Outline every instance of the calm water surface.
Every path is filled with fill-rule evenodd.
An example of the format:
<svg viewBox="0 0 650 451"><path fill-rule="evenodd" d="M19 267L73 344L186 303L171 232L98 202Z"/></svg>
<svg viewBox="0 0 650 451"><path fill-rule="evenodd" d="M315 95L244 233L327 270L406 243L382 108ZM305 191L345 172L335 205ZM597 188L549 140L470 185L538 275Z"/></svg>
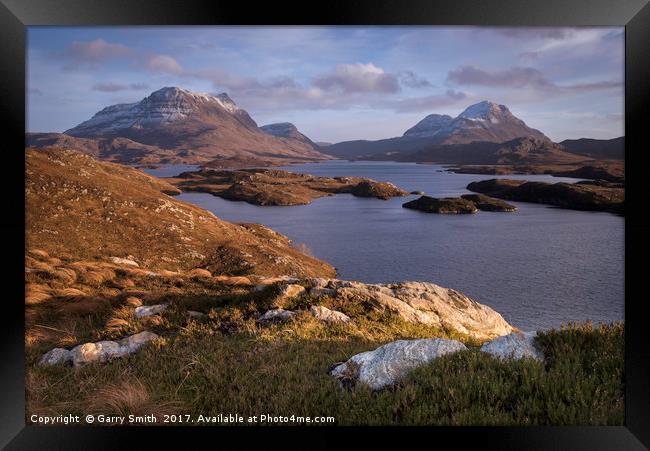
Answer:
<svg viewBox="0 0 650 451"><path fill-rule="evenodd" d="M525 330L556 327L569 321L611 321L623 319L624 219L614 214L565 210L535 204L512 202L520 209L514 213L479 212L473 215L451 215L429 214L401 208L403 202L419 197L396 198L386 201L362 198L344 194L318 199L305 206L279 207L260 207L241 202L232 202L204 193L184 193L177 198L205 208L227 221L262 223L309 247L314 256L326 260L336 267L340 278L373 283L413 280L428 281L456 289L497 310L512 324ZM446 173L437 165L421 165L409 163L332 161L326 163L291 166L288 170L326 176L365 176L376 180L389 181L409 191L419 190L433 196L454 196L469 192L464 187L471 181L493 178L493 176ZM577 180L543 175L508 176L507 177L555 182ZM164 174L173 175L173 167Z"/></svg>

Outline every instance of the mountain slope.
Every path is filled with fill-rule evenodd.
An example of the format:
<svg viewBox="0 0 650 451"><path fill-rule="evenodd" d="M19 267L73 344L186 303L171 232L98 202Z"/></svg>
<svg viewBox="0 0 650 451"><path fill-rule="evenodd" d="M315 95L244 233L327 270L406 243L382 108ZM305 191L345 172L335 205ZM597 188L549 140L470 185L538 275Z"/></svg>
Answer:
<svg viewBox="0 0 650 451"><path fill-rule="evenodd" d="M625 141L624 136L607 140L592 139L586 138L565 140L559 143L569 152L579 155L587 156L599 159L624 159L625 155Z"/></svg>
<svg viewBox="0 0 650 451"><path fill-rule="evenodd" d="M139 102L109 106L96 113L92 118L64 132L64 135L82 139L99 140L97 147L104 150L97 155L103 157L113 151L127 150L126 155L111 155L111 160L131 163L174 158L187 163L200 163L220 158L237 157L292 158L296 159L317 160L328 158L316 150L312 144L293 138L278 138L262 131L245 110L241 109L224 93L215 96L195 93L176 87L166 87L154 92ZM113 145L116 138L129 140L127 148ZM73 143L83 147L89 145L78 141ZM59 143L68 139L63 137L58 137ZM150 146L139 147L140 153L132 151L139 146ZM37 139L32 144L40 145Z"/></svg>
<svg viewBox="0 0 650 451"><path fill-rule="evenodd" d="M319 147L319 146L306 136L300 132L294 124L287 122L282 123L275 123L262 126L259 128L266 133L279 138L284 138L296 140L304 143L314 148L315 149Z"/></svg>
<svg viewBox="0 0 650 451"><path fill-rule="evenodd" d="M132 259L146 267L179 270L201 267L220 274L277 276L281 275L312 276L333 276L335 270L326 263L304 254L293 248L287 238L261 225L248 224L240 225L222 221L206 210L174 199L163 193L178 194L178 190L166 182L131 168L111 163L98 161L88 155L68 150L56 149L27 149L26 154L26 230L28 246L45 250L53 255L65 254L84 259L115 257Z"/></svg>

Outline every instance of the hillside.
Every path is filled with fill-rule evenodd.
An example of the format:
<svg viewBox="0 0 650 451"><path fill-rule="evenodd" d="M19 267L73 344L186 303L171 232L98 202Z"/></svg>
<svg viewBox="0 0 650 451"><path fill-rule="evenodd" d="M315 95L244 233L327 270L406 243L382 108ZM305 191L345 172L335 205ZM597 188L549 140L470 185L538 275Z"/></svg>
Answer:
<svg viewBox="0 0 650 451"><path fill-rule="evenodd" d="M598 159L609 159L622 160L625 156L625 139L623 136L617 138L606 140L591 139L585 138L564 140L559 143L569 152L576 154Z"/></svg>
<svg viewBox="0 0 650 451"><path fill-rule="evenodd" d="M222 221L209 212L189 204L177 201L165 193L178 194L179 190L165 182L134 169L111 163L98 161L87 155L72 151L57 149L27 149L26 154L26 229L28 246L42 249L55 255L70 255L76 258L127 258L147 267L176 270L202 267L221 274L256 275L332 276L335 270L326 263L304 254L293 248L287 238L263 226L250 224L238 225Z"/></svg>
<svg viewBox="0 0 650 451"><path fill-rule="evenodd" d="M312 144L291 137L279 138L261 130L247 112L236 105L226 94L210 95L191 92L177 87L166 87L154 92L139 102L109 106L99 111L91 118L64 132L63 136L56 134L33 134L28 137L28 146L62 146L83 151L90 150L96 157L124 163L147 163L162 162L202 163L220 158L236 157L257 157L287 159L318 160L329 158L318 151Z"/></svg>

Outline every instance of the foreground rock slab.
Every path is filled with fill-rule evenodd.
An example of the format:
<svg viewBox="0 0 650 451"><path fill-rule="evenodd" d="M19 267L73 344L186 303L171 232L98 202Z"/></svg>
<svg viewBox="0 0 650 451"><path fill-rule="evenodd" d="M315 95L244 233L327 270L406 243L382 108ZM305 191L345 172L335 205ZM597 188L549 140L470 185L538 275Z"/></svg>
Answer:
<svg viewBox="0 0 650 451"><path fill-rule="evenodd" d="M479 340L486 340L511 333L516 330L497 312L491 308L476 301L455 290L424 282L404 282L393 284L366 284L358 282L333 279L308 279L310 296L318 297L326 297L345 302L367 302L378 312L388 311L399 316L406 321L457 331Z"/></svg>
<svg viewBox="0 0 650 451"><path fill-rule="evenodd" d="M134 311L134 316L139 319L142 318L159 314L163 312L169 306L166 304L156 304L158 305L142 306L136 307Z"/></svg>
<svg viewBox="0 0 650 451"><path fill-rule="evenodd" d="M45 366L61 365L70 362L76 367L95 362L106 362L113 359L137 352L147 343L160 337L154 333L148 331L144 331L137 334L132 335L116 342L107 340L96 342L91 342L78 345L71 350L67 350L62 348L56 348L49 351L42 356L39 364Z"/></svg>
<svg viewBox="0 0 650 451"><path fill-rule="evenodd" d="M454 340L438 339L420 339L416 340L401 340L389 343L374 350L355 355L346 362L337 366L329 373L338 379L344 387L349 387L359 383L367 384L372 390L379 390L395 383L407 375L410 371L443 355L453 353L467 349L463 343Z"/></svg>
<svg viewBox="0 0 650 451"><path fill-rule="evenodd" d="M284 322L289 320L297 314L296 312L286 310L282 309L274 309L266 312L257 320L260 322Z"/></svg>
<svg viewBox="0 0 650 451"><path fill-rule="evenodd" d="M351 321L350 317L341 312L329 309L323 306L312 306L309 311L315 318L319 320L324 322L337 323L345 323Z"/></svg>
<svg viewBox="0 0 650 451"><path fill-rule="evenodd" d="M539 361L543 361L544 357L542 353L535 347L535 341L536 332L530 332L524 333L520 332L516 332L508 335L499 337L483 345L480 350L502 360L518 360L524 358L531 358Z"/></svg>

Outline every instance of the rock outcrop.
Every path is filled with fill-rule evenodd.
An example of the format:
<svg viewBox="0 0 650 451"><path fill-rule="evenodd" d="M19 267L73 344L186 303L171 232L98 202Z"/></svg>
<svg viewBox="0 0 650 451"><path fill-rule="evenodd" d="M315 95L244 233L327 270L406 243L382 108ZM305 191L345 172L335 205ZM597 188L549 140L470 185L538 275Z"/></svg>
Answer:
<svg viewBox="0 0 650 451"><path fill-rule="evenodd" d="M492 198L491 197L479 194L467 194L461 196L461 198L469 201L473 202L478 209L482 211L505 212L514 212L518 208L501 200Z"/></svg>
<svg viewBox="0 0 650 451"><path fill-rule="evenodd" d="M530 332L524 333L520 332L516 332L504 336L498 337L491 341L486 343L481 347L481 351L503 360L518 360L524 358L528 358L543 361L544 356L535 346L535 342L536 332Z"/></svg>
<svg viewBox="0 0 650 451"><path fill-rule="evenodd" d="M289 320L294 317L298 313L291 311L286 310L279 308L277 309L269 310L259 317L258 321L261 323L280 322L284 322Z"/></svg>
<svg viewBox="0 0 650 451"><path fill-rule="evenodd" d="M505 321L501 315L486 305L481 304L457 291L426 282L405 282L393 284L365 284L357 282L334 279L309 279L309 295L316 297L328 297L338 301L349 302L366 302L375 310L392 312L406 321L428 325L456 331L480 340L485 340L512 333L517 330Z"/></svg>
<svg viewBox="0 0 650 451"><path fill-rule="evenodd" d="M355 355L346 362L335 367L329 373L338 379L344 387L349 387L359 383L367 384L372 390L378 390L394 384L414 369L431 361L443 355L468 349L465 345L455 340L437 339L419 339L417 340L401 340L389 343L374 350Z"/></svg>
<svg viewBox="0 0 650 451"><path fill-rule="evenodd" d="M142 306L136 307L134 311L134 317L139 319L150 316L157 315L163 312L169 306L166 304L156 304L158 305Z"/></svg>
<svg viewBox="0 0 650 451"><path fill-rule="evenodd" d="M622 214L624 210L624 186L614 184L605 186L601 183L592 182L586 183L559 183L529 182L521 180L501 179L491 179L471 183L467 186L468 190L503 199L526 202L546 204L569 209L593 211L605 211Z"/></svg>
<svg viewBox="0 0 650 451"><path fill-rule="evenodd" d="M110 341L106 340L81 344L70 350L59 348L52 349L43 355L39 363L40 365L47 366L59 365L72 362L75 368L89 363L104 362L137 352L147 343L160 337L150 331L144 331L117 341Z"/></svg>
<svg viewBox="0 0 650 451"><path fill-rule="evenodd" d="M331 323L345 323L351 321L350 317L341 312L329 309L323 306L312 306L309 311L315 318L321 321Z"/></svg>
<svg viewBox="0 0 650 451"><path fill-rule="evenodd" d="M377 182L370 180L366 180L359 183L352 188L351 192L354 196L361 197L372 197L387 200L393 197L401 197L407 195L408 193L389 182Z"/></svg>
<svg viewBox="0 0 650 451"><path fill-rule="evenodd" d="M401 206L404 208L417 210L429 213L452 214L470 214L475 213L479 210L474 203L468 200L460 198L436 198L428 196L422 196L422 197L405 203Z"/></svg>

